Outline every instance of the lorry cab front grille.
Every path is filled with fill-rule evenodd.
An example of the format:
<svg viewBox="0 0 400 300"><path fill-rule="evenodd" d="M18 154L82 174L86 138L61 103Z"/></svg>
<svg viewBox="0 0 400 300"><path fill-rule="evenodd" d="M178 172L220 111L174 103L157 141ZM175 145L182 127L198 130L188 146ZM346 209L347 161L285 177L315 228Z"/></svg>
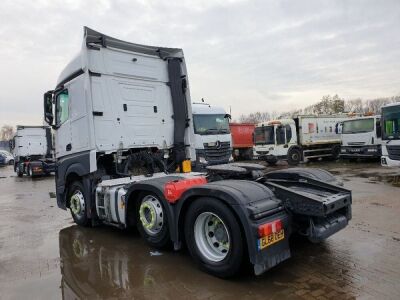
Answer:
<svg viewBox="0 0 400 300"><path fill-rule="evenodd" d="M204 143L204 147L206 159L210 162L218 162L223 160L227 160L228 161L231 155L232 149L230 143L231 142L220 142L220 143L213 146L209 146L208 143Z"/></svg>
<svg viewBox="0 0 400 300"><path fill-rule="evenodd" d="M388 145L386 146L389 158L393 160L400 160L400 145Z"/></svg>

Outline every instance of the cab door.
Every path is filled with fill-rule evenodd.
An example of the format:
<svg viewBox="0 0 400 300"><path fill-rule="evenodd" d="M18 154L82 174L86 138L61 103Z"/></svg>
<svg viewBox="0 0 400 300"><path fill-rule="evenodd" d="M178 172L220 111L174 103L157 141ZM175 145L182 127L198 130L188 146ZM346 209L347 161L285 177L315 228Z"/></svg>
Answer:
<svg viewBox="0 0 400 300"><path fill-rule="evenodd" d="M71 137L71 122L69 117L70 109L70 100L68 88L65 88L56 94L55 98L56 112L55 124L57 128L57 132L55 140L55 152L57 158L60 158L69 154L72 152Z"/></svg>

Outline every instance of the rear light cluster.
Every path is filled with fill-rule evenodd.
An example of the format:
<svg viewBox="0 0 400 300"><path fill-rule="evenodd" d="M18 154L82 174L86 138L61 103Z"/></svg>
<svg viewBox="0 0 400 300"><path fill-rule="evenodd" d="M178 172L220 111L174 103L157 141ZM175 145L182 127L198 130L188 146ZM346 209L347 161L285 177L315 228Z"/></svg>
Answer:
<svg viewBox="0 0 400 300"><path fill-rule="evenodd" d="M195 178L190 178L168 182L165 184L164 189L164 195L166 199L169 203L175 203L182 195L186 190L192 187L205 184L207 183L207 181L205 177L193 177Z"/></svg>
<svg viewBox="0 0 400 300"><path fill-rule="evenodd" d="M263 224L258 227L258 231L259 237L264 237L270 235L271 233L275 233L280 232L283 226L282 225L282 221L280 219L267 223Z"/></svg>

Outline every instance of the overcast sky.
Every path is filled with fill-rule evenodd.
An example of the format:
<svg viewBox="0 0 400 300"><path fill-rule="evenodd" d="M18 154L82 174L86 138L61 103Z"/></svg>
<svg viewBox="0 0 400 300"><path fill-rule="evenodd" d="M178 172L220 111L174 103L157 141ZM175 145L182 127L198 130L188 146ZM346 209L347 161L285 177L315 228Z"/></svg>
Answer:
<svg viewBox="0 0 400 300"><path fill-rule="evenodd" d="M346 99L383 97L400 94L400 1L242 1L238 0L202 1L157 1L145 0L110 1L104 0L34 1L2 0L0 6L0 124L42 124L42 94L53 87L61 70L80 48L84 25L111 36L136 43L183 48L187 63L192 100L198 100L203 97L212 104L223 105L227 110L231 105L233 117L256 111L280 111L303 107L316 102L324 95L337 93Z"/></svg>

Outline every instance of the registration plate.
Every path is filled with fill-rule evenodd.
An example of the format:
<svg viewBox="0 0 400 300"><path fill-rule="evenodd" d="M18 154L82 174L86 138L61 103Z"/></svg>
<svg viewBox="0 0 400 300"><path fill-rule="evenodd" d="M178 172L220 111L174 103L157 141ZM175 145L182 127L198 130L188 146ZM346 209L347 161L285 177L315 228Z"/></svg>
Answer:
<svg viewBox="0 0 400 300"><path fill-rule="evenodd" d="M272 245L273 244L284 239L284 229L282 229L278 232L269 234L268 236L263 237L258 240L258 249L261 250Z"/></svg>

